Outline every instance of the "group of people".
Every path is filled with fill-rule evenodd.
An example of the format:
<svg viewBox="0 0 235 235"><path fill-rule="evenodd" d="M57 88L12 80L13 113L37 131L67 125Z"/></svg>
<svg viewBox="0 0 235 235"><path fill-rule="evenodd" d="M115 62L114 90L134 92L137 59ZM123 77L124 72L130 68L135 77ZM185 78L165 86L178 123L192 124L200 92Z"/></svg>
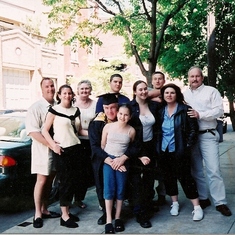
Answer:
<svg viewBox="0 0 235 235"><path fill-rule="evenodd" d="M204 216L203 209L210 205L209 192L217 211L226 216L231 216L231 212L227 205L224 182L220 171L219 154L219 134L216 129L218 119L223 113L223 103L219 92L214 88L203 84L204 79L202 71L199 67L195 66L189 69L188 73L189 89L182 93L180 87L172 83L165 84L165 75L159 71L153 73L152 80L153 88L149 88L146 82L138 79L133 85L133 100L119 93L122 87L123 79L120 74L113 74L110 78L110 92L100 96L97 102L89 98L93 87L89 80L82 80L78 85L77 95L75 95L71 87L67 85L60 86L56 96L57 103L54 99L55 91L53 80L44 77L41 83L42 93L42 99L31 106L28 111L26 122L27 133L32 137L32 173L37 174L37 178L34 191L35 211L33 226L37 228L43 227L43 219L61 217L60 222L61 226L72 228L78 227L79 217L70 213L69 209L73 200L76 205L82 208L87 206L83 203L89 183L95 184L99 205L103 213L96 223L100 225L105 225L105 234L124 231L125 227L121 212L124 199L127 201L141 227L148 228L152 226L150 221L156 207L166 203L166 195L170 196L172 202L170 212L171 216L178 216L180 209L178 198L179 193L177 183L179 181L187 198L191 200L193 207L193 221L201 221ZM56 174L59 181L59 198L61 210L61 214L47 210L48 197L52 181ZM155 193L155 180L159 181L156 190L159 199L154 201ZM204 173L204 164L208 182Z"/></svg>

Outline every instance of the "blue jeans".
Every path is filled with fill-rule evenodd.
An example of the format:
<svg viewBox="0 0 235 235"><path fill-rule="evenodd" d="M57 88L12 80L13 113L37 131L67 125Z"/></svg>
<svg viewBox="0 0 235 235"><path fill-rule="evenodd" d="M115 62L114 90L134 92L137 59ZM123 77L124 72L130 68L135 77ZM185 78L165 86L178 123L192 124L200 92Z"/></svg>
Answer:
<svg viewBox="0 0 235 235"><path fill-rule="evenodd" d="M125 198L125 193L126 183L127 179L128 171L124 172L121 172L117 170L113 170L111 166L105 163L104 162L103 168L104 188L104 199L109 200L115 199L120 200L124 200Z"/></svg>

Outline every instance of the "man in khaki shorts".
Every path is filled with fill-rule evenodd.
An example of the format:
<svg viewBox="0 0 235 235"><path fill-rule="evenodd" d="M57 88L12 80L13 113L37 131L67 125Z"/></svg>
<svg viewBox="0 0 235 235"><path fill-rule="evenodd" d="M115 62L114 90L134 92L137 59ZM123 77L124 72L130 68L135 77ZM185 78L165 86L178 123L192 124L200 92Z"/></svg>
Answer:
<svg viewBox="0 0 235 235"><path fill-rule="evenodd" d="M33 226L36 228L41 228L43 225L43 218L55 218L60 217L60 214L47 210L49 196L51 189L52 182L55 176L55 170L51 151L48 143L42 135L41 130L49 107L55 104L54 98L55 90L54 83L52 79L48 78L43 78L40 84L42 92L42 98L30 106L27 113L26 122L26 130L28 135L32 138L31 157L31 174L37 174L36 182L34 189L34 193L35 213L33 221Z"/></svg>

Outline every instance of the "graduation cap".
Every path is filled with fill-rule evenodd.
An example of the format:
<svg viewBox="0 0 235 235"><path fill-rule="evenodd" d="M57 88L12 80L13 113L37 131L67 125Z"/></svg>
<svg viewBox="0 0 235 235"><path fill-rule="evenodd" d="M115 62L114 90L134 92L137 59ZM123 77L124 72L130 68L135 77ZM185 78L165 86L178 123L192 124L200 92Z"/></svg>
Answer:
<svg viewBox="0 0 235 235"><path fill-rule="evenodd" d="M105 93L107 94L103 94L97 97L102 97L103 105L108 105L114 103L118 103L118 99L117 97L118 93Z"/></svg>

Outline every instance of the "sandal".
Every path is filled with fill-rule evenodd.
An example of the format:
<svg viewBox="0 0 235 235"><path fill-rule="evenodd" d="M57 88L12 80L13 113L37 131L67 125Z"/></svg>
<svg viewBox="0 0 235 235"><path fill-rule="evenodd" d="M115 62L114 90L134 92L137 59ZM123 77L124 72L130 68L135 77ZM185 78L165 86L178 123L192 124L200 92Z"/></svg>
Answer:
<svg viewBox="0 0 235 235"><path fill-rule="evenodd" d="M115 233L114 230L112 223L109 223L105 225L105 234L114 234Z"/></svg>
<svg viewBox="0 0 235 235"><path fill-rule="evenodd" d="M125 230L124 224L122 220L120 219L116 219L115 222L115 231L117 232L121 232Z"/></svg>

